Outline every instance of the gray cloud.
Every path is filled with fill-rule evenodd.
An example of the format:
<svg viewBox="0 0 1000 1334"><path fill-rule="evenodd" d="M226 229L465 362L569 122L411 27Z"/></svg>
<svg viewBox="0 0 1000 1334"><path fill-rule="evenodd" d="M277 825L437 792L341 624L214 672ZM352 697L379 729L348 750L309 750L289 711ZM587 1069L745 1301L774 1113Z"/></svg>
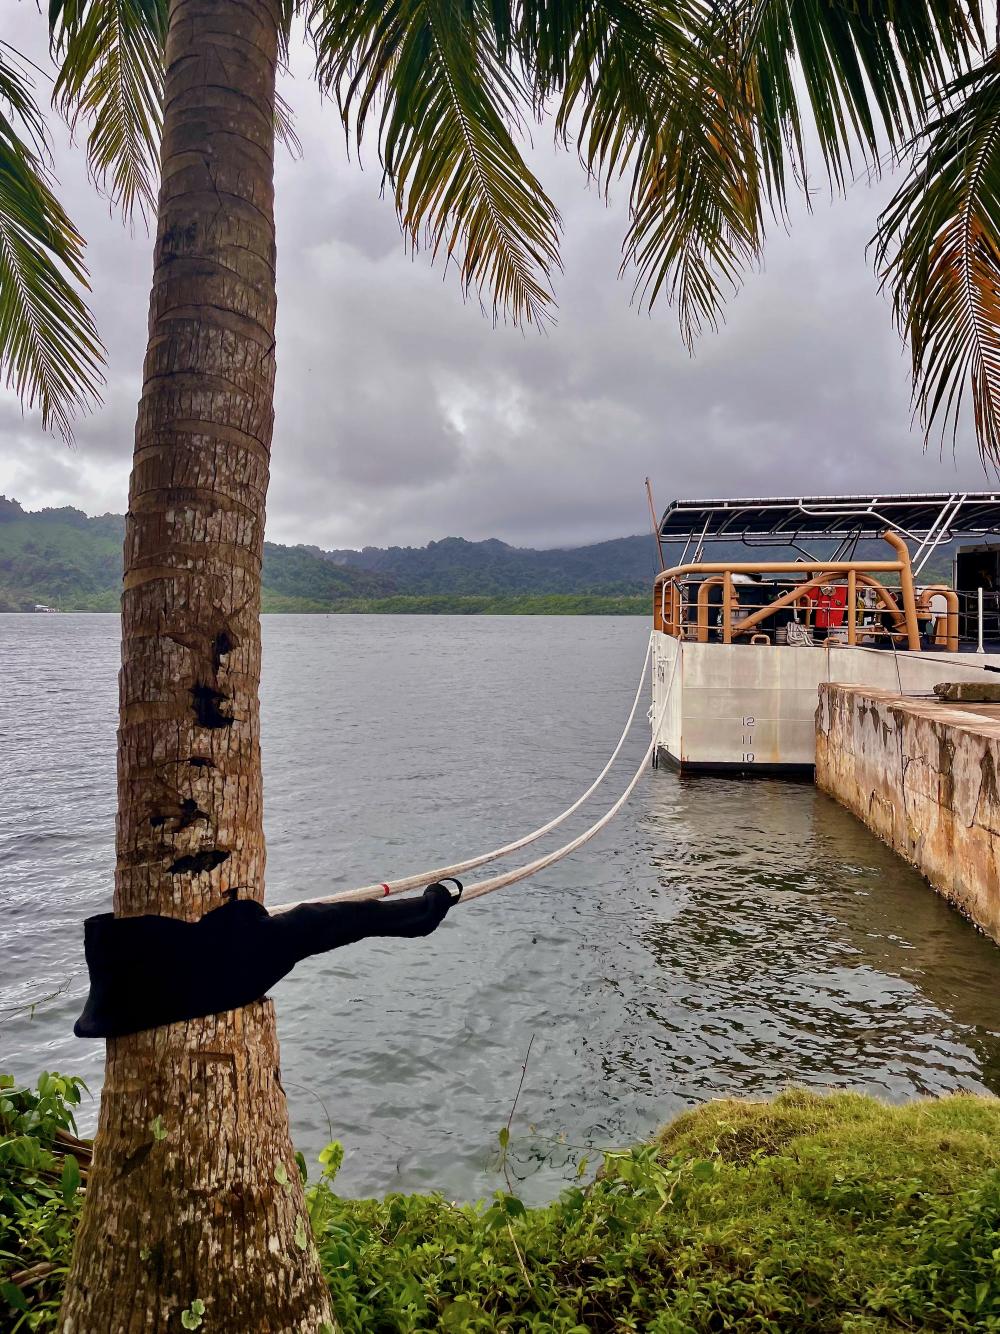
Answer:
<svg viewBox="0 0 1000 1334"><path fill-rule="evenodd" d="M660 504L675 495L934 489L984 485L985 477L968 434L960 439L956 459L925 453L911 425L906 359L864 253L886 186L852 188L847 199L798 210L790 236L774 231L764 272L750 276L719 335L706 334L692 360L680 344L674 314L664 304L648 317L631 304L631 282L616 279L625 224L623 200L607 206L585 182L574 158L537 145L532 159L564 214L564 271L557 282L558 324L546 337L490 325L475 301L463 302L455 276L405 252L391 204L380 196L381 178L373 147L351 162L333 107L322 107L303 55L283 91L294 108L306 155L295 163L282 154L277 171L279 246L278 392L269 527L271 539L333 546L422 542L450 534L542 545L581 542L642 530L647 523L642 478L652 475ZM92 511L123 508L145 337L151 242L142 231L130 236L95 194L82 162L61 132L56 135L63 198L89 239L95 307L110 355L105 407L81 424L77 450L69 452L0 397L0 488L30 504L73 503ZM23 3L8 35L38 56L44 51L42 18Z"/></svg>

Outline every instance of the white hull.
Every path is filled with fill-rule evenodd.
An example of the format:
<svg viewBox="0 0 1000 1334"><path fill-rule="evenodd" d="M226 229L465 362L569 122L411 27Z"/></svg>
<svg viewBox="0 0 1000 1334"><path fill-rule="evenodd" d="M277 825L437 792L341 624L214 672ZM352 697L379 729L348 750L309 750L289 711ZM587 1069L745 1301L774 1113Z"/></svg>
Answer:
<svg viewBox="0 0 1000 1334"><path fill-rule="evenodd" d="M934 685L943 681L1000 681L1000 675L983 674L984 664L1000 668L1000 654L897 653L845 647L760 646L683 641L666 634L653 633L653 727L663 714L656 736L657 759L685 769L739 770L744 772L805 769L815 764L815 719L819 683L827 681L860 685L903 694L931 694Z"/></svg>

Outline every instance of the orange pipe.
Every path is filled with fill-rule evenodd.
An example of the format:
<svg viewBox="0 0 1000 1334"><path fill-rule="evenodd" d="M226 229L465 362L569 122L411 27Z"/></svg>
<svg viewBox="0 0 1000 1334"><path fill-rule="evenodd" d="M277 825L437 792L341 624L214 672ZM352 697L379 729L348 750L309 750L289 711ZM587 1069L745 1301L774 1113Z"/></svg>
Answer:
<svg viewBox="0 0 1000 1334"><path fill-rule="evenodd" d="M727 569L723 576L723 601L722 605L723 619L723 643L728 644L732 643L733 620L733 594L732 571Z"/></svg>
<svg viewBox="0 0 1000 1334"><path fill-rule="evenodd" d="M703 643L708 642L709 631L708 620L708 599L711 589L724 583L724 575L711 575L699 585L697 596L697 641Z"/></svg>
<svg viewBox="0 0 1000 1334"><path fill-rule="evenodd" d="M854 647L857 642L857 594L856 590L857 578L857 572L852 570L848 572L847 584L848 612L848 645Z"/></svg>
<svg viewBox="0 0 1000 1334"><path fill-rule="evenodd" d="M942 596L946 599L947 612L942 626L940 617L936 618L935 643L941 644L950 652L958 652L959 642L958 622L959 618L959 598L956 591L943 585L932 585L922 588L917 596L916 605L926 611L930 611L930 603L933 596Z"/></svg>
<svg viewBox="0 0 1000 1334"><path fill-rule="evenodd" d="M670 568L656 577L656 586L667 580L673 580L688 574L724 574L727 570L733 573L800 573L812 571L825 571L833 575L846 575L850 569L861 570L877 573L900 573L902 567L898 561L873 561L860 562L840 561L835 562L773 561L754 563L690 562Z"/></svg>
<svg viewBox="0 0 1000 1334"><path fill-rule="evenodd" d="M838 571L825 566L813 578L800 584L768 605L733 625L732 633L742 633L767 619L775 610L799 602L810 589L836 578ZM711 576L700 583L697 596L697 642L708 642L710 627L708 623L708 600L711 589L725 583L725 575L720 574ZM899 608L888 589L870 574L852 567L847 570L848 582L853 575L855 581L876 589L881 600L898 624L904 621L904 614ZM801 571L804 563L799 562L793 567Z"/></svg>
<svg viewBox="0 0 1000 1334"><path fill-rule="evenodd" d="M734 625L734 632L741 633L752 628L764 620L775 610L793 603L799 599L812 588L831 581L829 570L822 570L811 578L752 615ZM848 575L853 574L857 580L876 589L881 599L898 624L903 621L904 617L888 589L872 576L860 571L848 571Z"/></svg>
<svg viewBox="0 0 1000 1334"><path fill-rule="evenodd" d="M937 590L945 597L948 609L946 619L946 632L945 636L946 648L949 652L957 653L959 649L959 595L954 589L941 589Z"/></svg>
<svg viewBox="0 0 1000 1334"><path fill-rule="evenodd" d="M707 643L709 630L707 622L708 595L711 589L722 582L726 588L723 601L723 640L730 643L733 631L741 633L760 622L778 608L800 599L804 591L835 576L846 575L849 583L859 581L878 590L881 601L888 608L897 624L904 622L910 649L919 648L919 633L916 617L916 602L908 550L902 540L894 533L888 531L882 535L900 557L894 561L854 561L808 562L798 561L734 562L688 562L661 572L654 584L655 589L668 582L676 588L679 577L696 573L710 576L699 585L697 601L697 640ZM813 577L769 606L732 626L732 577L733 573L812 573ZM873 577L873 573L899 574L904 606L902 613L889 592ZM665 631L681 634L679 607ZM952 624L949 605L949 630ZM661 611L661 625L665 621Z"/></svg>
<svg viewBox="0 0 1000 1334"><path fill-rule="evenodd" d="M884 539L897 552L900 566L900 580L909 651L918 651L920 647L919 630L916 613L916 603L913 579L908 549L904 541L894 531L886 530L882 535Z"/></svg>

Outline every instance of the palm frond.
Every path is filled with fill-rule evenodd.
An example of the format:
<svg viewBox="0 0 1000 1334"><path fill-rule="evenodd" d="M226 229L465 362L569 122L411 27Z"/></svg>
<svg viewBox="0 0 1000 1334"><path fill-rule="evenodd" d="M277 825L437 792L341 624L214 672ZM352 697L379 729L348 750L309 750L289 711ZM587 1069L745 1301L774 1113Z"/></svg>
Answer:
<svg viewBox="0 0 1000 1334"><path fill-rule="evenodd" d="M280 93L276 93L274 123L276 140L283 145L290 155L296 159L301 158L303 153L301 141L296 130L294 113L291 107Z"/></svg>
<svg viewBox="0 0 1000 1334"><path fill-rule="evenodd" d="M832 186L843 189L856 162L877 169L880 152L905 142L924 117L926 104L946 83L951 70L968 68L984 38L977 0L871 0L862 7L849 0L567 0L525 0L523 52L539 49L542 94L560 89L559 128L578 125L584 162L606 180L627 166L631 169L630 226L625 242L625 265L637 267L636 294L648 305L663 296L676 304L683 335L689 346L704 326L716 327L726 300L761 254L767 213L785 218L791 187L807 186L806 141L815 138Z"/></svg>
<svg viewBox="0 0 1000 1334"><path fill-rule="evenodd" d="M0 361L6 382L29 408L39 407L45 430L54 426L70 440L74 415L98 401L103 350L80 289L87 287L83 240L54 196L47 167L45 127L26 66L6 44L0 43Z"/></svg>
<svg viewBox="0 0 1000 1334"><path fill-rule="evenodd" d="M683 336L689 347L704 325L716 325L726 295L739 284L742 268L757 259L763 236L757 151L750 116L741 112L744 84L718 31L713 9L700 0L523 0L515 42L528 69L536 52L535 83L537 105L556 97L556 132L564 143L575 133L582 162L606 189L625 172L631 174L630 225L625 241L623 270L634 264L637 270L636 295L648 305L662 295L676 305Z"/></svg>
<svg viewBox="0 0 1000 1334"><path fill-rule="evenodd" d="M637 272L636 293L650 307L662 293L677 309L682 337L690 351L705 327L717 329L727 297L739 290L745 270L760 261L764 239L764 197L752 125L746 114L740 114L718 93L708 89L695 98L678 98L664 133L643 139L633 175L630 226L626 238L623 268L634 263Z"/></svg>
<svg viewBox="0 0 1000 1334"><path fill-rule="evenodd" d="M927 438L939 423L942 441L950 430L954 442L965 392L970 390L978 445L984 461L1000 467L1000 55L995 55L982 69L955 82L951 89L952 105L922 134L909 174L880 219L875 258L885 285L892 293L895 316L911 347L915 406Z"/></svg>
<svg viewBox="0 0 1000 1334"><path fill-rule="evenodd" d="M658 133L664 128L663 105L667 95L681 83L710 74L711 65L701 40L712 15L700 0L543 0L519 0L512 39L524 68L530 71L537 112L554 102L556 134L566 144L571 135L577 138L580 154L587 169L600 175L605 184L625 166L641 133Z"/></svg>
<svg viewBox="0 0 1000 1334"><path fill-rule="evenodd" d="M463 288L491 301L493 314L538 324L550 317L550 275L558 265L559 215L520 153L512 136L522 128L530 102L527 86L501 47L506 23L502 3L493 8L486 0L361 0L352 6L331 0L313 0L308 22L317 53L317 73L321 87L336 97L345 126L361 142L368 120L378 108L380 157L404 228L413 246L426 242L432 253L458 262Z"/></svg>
<svg viewBox="0 0 1000 1334"><path fill-rule="evenodd" d="M746 78L750 107L755 118L762 164L771 199L782 209L786 203L789 175L798 183L809 180L805 144L812 129L832 186L842 190L858 163L877 171L883 151L901 146L924 122L927 108L953 76L969 69L980 54L986 41L980 0L823 0L717 0L719 23Z"/></svg>
<svg viewBox="0 0 1000 1334"><path fill-rule="evenodd" d="M49 0L49 15L52 51L60 67L52 99L74 129L82 118L89 126L87 145L91 167L96 179L128 217L138 209L144 217L155 208L162 116L163 58L167 21L167 0Z"/></svg>
<svg viewBox="0 0 1000 1334"><path fill-rule="evenodd" d="M304 0L278 0L279 10L279 58L283 63L287 63L289 51L289 45L293 23L299 11L303 6Z"/></svg>

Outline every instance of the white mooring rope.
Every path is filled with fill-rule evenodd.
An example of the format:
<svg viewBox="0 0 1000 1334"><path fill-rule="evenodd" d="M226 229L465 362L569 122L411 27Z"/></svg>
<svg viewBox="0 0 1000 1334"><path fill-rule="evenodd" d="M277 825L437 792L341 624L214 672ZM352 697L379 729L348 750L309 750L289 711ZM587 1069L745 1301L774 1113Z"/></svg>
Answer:
<svg viewBox="0 0 1000 1334"><path fill-rule="evenodd" d="M448 866L415 874L401 879L270 907L269 911L275 915L304 903L333 903L376 899L429 884L477 867L525 847L561 824L589 798L608 774L630 731L642 692L650 659L653 639L650 635L640 677L632 707L619 741L603 769L587 790L559 815L528 834L502 847ZM570 842L536 860L466 888L461 901L466 902L528 877L569 855L592 838L611 821L630 796L651 758L670 697L677 664L681 655L677 653L664 699L650 745L631 780L619 798L600 819Z"/></svg>
<svg viewBox="0 0 1000 1334"><path fill-rule="evenodd" d="M470 901L501 888L527 878L566 857L589 841L610 822L626 802L642 776L652 757L670 696L674 673L680 655L678 651L664 701L655 725L650 743L636 771L621 795L602 817L572 841L536 860L468 887L463 892L461 902Z"/></svg>

